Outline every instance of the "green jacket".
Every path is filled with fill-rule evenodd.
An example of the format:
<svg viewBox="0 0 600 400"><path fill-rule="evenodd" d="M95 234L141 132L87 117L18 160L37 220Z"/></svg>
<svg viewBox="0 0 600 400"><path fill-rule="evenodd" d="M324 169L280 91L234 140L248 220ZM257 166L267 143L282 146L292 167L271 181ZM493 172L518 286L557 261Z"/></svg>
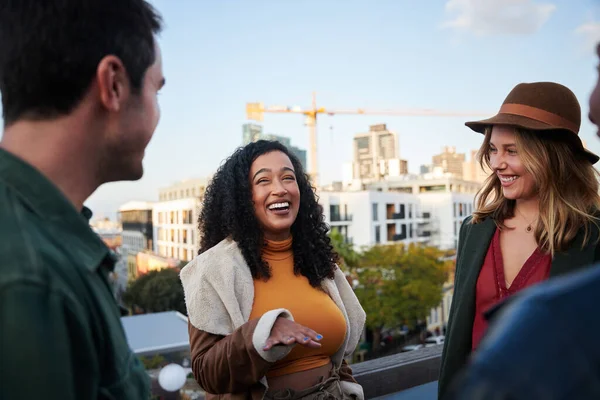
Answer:
<svg viewBox="0 0 600 400"><path fill-rule="evenodd" d="M443 352L438 387L438 395L441 400L446 393L456 375L467 362L472 349L472 332L475 313L475 297L477 280L492 238L496 228L495 222L491 219L487 219L477 224L470 223L472 217L468 217L462 224L459 235L453 299L450 311ZM584 233L582 228L568 249L562 253L556 254L552 261L550 272L551 277L557 276L572 272L591 265L600 260L600 245L596 243L598 238L598 229L592 224L591 240L582 248Z"/></svg>
<svg viewBox="0 0 600 400"><path fill-rule="evenodd" d="M107 247L89 226L89 209L82 215L49 180L33 167L0 148L0 399L94 400L99 399L148 399L150 393L149 378L138 358L130 350L120 320L120 313L113 296L108 278L115 261Z"/></svg>

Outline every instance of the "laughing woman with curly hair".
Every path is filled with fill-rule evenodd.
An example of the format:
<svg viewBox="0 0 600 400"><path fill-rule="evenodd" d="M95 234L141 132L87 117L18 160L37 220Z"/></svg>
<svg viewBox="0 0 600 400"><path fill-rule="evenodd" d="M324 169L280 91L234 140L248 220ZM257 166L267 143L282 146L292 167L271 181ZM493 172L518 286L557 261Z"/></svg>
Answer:
<svg viewBox="0 0 600 400"><path fill-rule="evenodd" d="M355 350L363 330L365 314L346 279L336 264L337 257L328 238L321 207L298 159L281 143L262 140L239 149L219 168L206 192L198 226L202 235L199 255L184 268L181 273L189 319L189 329L193 372L196 380L207 393L207 399L363 399L362 387L353 379L351 369L343 359Z"/></svg>

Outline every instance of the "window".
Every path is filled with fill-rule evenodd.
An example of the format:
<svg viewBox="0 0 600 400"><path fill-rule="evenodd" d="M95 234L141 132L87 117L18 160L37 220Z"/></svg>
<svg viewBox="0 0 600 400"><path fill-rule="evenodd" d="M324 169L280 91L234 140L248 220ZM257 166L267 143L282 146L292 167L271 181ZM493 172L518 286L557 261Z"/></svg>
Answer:
<svg viewBox="0 0 600 400"><path fill-rule="evenodd" d="M392 224L387 224L387 241L393 241L397 240L396 229L396 223L390 223Z"/></svg>
<svg viewBox="0 0 600 400"><path fill-rule="evenodd" d="M189 197L190 193L189 189L186 189L186 197Z"/></svg>
<svg viewBox="0 0 600 400"><path fill-rule="evenodd" d="M378 204L376 203L372 203L372 215L373 221L378 221Z"/></svg>
<svg viewBox="0 0 600 400"><path fill-rule="evenodd" d="M408 219L413 218L413 204L409 204L408 211L409 209L408 214Z"/></svg>
<svg viewBox="0 0 600 400"><path fill-rule="evenodd" d="M175 213L176 212L172 211L170 213L170 218L169 222L172 224L176 223L175 222Z"/></svg>
<svg viewBox="0 0 600 400"><path fill-rule="evenodd" d="M413 238L414 237L413 234L413 224L409 224L409 238Z"/></svg>
<svg viewBox="0 0 600 400"><path fill-rule="evenodd" d="M399 207L400 205L399 219L405 219L405 204L400 204Z"/></svg>
<svg viewBox="0 0 600 400"><path fill-rule="evenodd" d="M330 221L334 222L339 221L341 221L340 208L340 206L338 205L330 205Z"/></svg>
<svg viewBox="0 0 600 400"><path fill-rule="evenodd" d="M187 229L183 229L185 230L182 230L182 242L185 244L189 243L187 241Z"/></svg>
<svg viewBox="0 0 600 400"><path fill-rule="evenodd" d="M407 228L406 224L402 224L401 227L401 232L399 236L399 240L405 240L407 237Z"/></svg>
<svg viewBox="0 0 600 400"><path fill-rule="evenodd" d="M389 220L394 219L396 218L395 213L395 205L393 204L386 204L386 218Z"/></svg>
<svg viewBox="0 0 600 400"><path fill-rule="evenodd" d="M182 222L183 224L187 224L188 222L188 212L187 210L183 210L182 213Z"/></svg>
<svg viewBox="0 0 600 400"><path fill-rule="evenodd" d="M381 241L380 226L376 226L375 229L375 243L381 243Z"/></svg>

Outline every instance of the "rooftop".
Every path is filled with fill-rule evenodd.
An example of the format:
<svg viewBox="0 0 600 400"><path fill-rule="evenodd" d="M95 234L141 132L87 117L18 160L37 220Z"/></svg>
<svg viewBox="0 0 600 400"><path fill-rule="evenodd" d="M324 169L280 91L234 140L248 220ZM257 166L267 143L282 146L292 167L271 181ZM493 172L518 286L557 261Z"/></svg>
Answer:
<svg viewBox="0 0 600 400"><path fill-rule="evenodd" d="M164 312L121 317L121 319L129 345L135 354L139 356L188 350L189 348L188 323L187 316L175 311Z"/></svg>

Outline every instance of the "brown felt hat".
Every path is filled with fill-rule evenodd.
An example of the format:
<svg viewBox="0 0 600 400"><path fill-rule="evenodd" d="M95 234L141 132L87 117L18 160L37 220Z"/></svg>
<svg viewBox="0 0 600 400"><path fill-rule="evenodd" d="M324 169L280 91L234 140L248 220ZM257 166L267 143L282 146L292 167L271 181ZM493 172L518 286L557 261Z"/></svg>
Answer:
<svg viewBox="0 0 600 400"><path fill-rule="evenodd" d="M476 132L483 133L487 127L495 125L508 125L539 132L557 132L550 137L562 139L571 143L594 165L600 157L584 148L583 144L578 135L581 123L581 110L578 100L572 91L563 85L551 82L535 82L533 83L522 83L513 88L504 101L497 115L491 118L478 121L467 122L464 124Z"/></svg>

